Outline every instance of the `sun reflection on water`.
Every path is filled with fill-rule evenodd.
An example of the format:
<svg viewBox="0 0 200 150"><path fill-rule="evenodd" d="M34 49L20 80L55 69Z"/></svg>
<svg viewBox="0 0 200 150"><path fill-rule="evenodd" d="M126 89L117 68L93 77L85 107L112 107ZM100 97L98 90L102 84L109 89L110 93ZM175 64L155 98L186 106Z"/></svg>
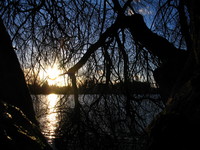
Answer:
<svg viewBox="0 0 200 150"><path fill-rule="evenodd" d="M51 95L47 95L45 101L43 101L43 104L45 108L46 112L46 113L43 118L41 118L42 125L41 129L44 135L46 136L49 143L53 143L53 139L55 138L56 134L56 130L58 127L59 118L58 118L59 116L58 109L57 105L58 106L59 99L58 95L54 94L49 94Z"/></svg>

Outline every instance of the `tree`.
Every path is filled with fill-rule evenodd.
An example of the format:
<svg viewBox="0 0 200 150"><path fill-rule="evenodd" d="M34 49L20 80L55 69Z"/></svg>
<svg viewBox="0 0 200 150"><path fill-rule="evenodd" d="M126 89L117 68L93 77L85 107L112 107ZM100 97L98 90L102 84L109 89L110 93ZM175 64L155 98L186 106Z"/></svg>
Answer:
<svg viewBox="0 0 200 150"><path fill-rule="evenodd" d="M39 129L37 120L36 120L31 97L27 88L23 72L22 71L16 55L12 46L12 43L4 25L0 17L0 65L1 69L0 80L0 122L0 141L1 139L0 147L6 149L34 149L43 150L41 149L51 150L51 147L47 144L46 140L41 133Z"/></svg>
<svg viewBox="0 0 200 150"><path fill-rule="evenodd" d="M156 139L156 132L158 132L158 137L162 136L159 133L163 126L171 132L173 129L170 124L176 117L182 120L189 120L189 125L199 125L194 121L199 118L189 119L188 114L194 114L197 116L199 106L196 101L196 97L198 97L198 85L194 84L198 81L199 75L199 35L199 24L197 4L197 0L167 0L163 1L159 0L151 1L147 0L143 1L136 1L129 0L125 1L113 0L87 1L83 0L74 1L70 0L44 1L39 2L33 1L21 2L23 1L9 2L1 2L2 8L2 15L7 25L11 26L10 32L16 45L17 49L24 49L21 53L22 62L31 57L32 62L24 64L35 69L42 68L44 64L48 64L58 58L63 69L71 78L76 95L75 94L76 113L81 113L81 106L77 94L77 85L79 77L94 78L100 83L106 83L107 87L115 83L123 83L122 90L125 96L123 108L125 109L125 115L128 121L124 121L129 128L132 134L136 134L137 114L135 111L135 101L138 101L130 91L129 86L136 76L140 76L141 81L151 82L154 87L156 81L164 102L170 103L164 112L152 128L152 138L151 149L158 149L162 142L168 139L160 138ZM140 15L145 12L150 13L154 12L152 24L152 28L149 27L146 15ZM101 98L98 98L90 107L91 109L98 104ZM166 126L162 124L159 124L159 120L166 122ZM77 115L81 122L81 114L76 114ZM171 112L176 112L176 115L171 115ZM110 110L107 104L105 103L107 109ZM120 111L120 106L116 108ZM181 139L179 133L177 137ZM185 125L183 129L187 130ZM165 137L169 138L170 134ZM194 109L190 109L194 105ZM177 146L181 143L177 142ZM77 135L84 135L80 133ZM187 114L183 111L186 110Z"/></svg>
<svg viewBox="0 0 200 150"><path fill-rule="evenodd" d="M18 107L23 111L32 122L37 123L32 103L32 100L27 87L26 84L23 72L22 71L16 55L12 46L12 43L10 38L2 21L1 19L0 21L0 31L1 35L0 40L0 50L1 48L0 55L0 64L1 68L0 83L1 84L0 89L0 96L1 100Z"/></svg>
<svg viewBox="0 0 200 150"><path fill-rule="evenodd" d="M182 33L185 37L187 48L189 55L185 63L181 72L180 71L179 79L176 80L173 85L175 87L171 92L171 96L168 100L169 104L165 111L160 116L155 123L154 127L152 129L152 141L151 145L149 149L169 149L173 144L173 148L182 149L193 149L199 147L197 138L195 138L200 132L198 128L199 124L199 118L197 117L199 114L199 106L198 102L199 92L199 85L195 83L199 82L199 65L199 50L200 52L199 45L199 25L200 21L198 17L199 13L197 5L197 1L194 0L190 1L179 1L179 11L182 13L185 6L187 8L189 13L188 16L180 13L180 21L182 24ZM185 19L186 16L191 18L189 24L187 24ZM165 147L162 146L165 145Z"/></svg>

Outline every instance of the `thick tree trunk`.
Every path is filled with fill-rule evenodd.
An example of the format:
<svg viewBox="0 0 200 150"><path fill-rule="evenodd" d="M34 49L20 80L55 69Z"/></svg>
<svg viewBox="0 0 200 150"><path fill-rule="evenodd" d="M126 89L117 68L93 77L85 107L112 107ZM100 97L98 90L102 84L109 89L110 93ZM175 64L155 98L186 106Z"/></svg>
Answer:
<svg viewBox="0 0 200 150"><path fill-rule="evenodd" d="M125 17L125 27L129 29L135 41L144 47L151 53L155 56L159 58L161 62L161 66L158 67L154 72L154 77L159 86L160 92L164 101L166 102L169 97L171 96L175 89L179 88L182 84L176 85L174 84L179 78L181 74L186 61L187 61L188 57L188 52L183 50L177 49L174 45L164 38L151 31L146 25L144 21L142 16L139 14L133 14L135 15ZM185 81L181 81L182 83Z"/></svg>
<svg viewBox="0 0 200 150"><path fill-rule="evenodd" d="M131 16L126 16L125 18L126 23L125 23L127 28L129 28L134 40L141 44L143 46L156 56L164 63L171 61L174 61L174 58L180 55L181 51L179 49L175 48L173 44L172 44L164 38L152 32L146 25L141 14L135 14Z"/></svg>
<svg viewBox="0 0 200 150"><path fill-rule="evenodd" d="M199 30L200 21L198 7L197 9L198 4L197 0L186 0L185 3L188 8L190 15L190 32L192 41L191 42L191 47L190 51L185 54L181 51L177 49L165 39L153 33L147 28L140 15L134 15L130 17L127 17L127 23L132 34L134 39L149 50L152 53L159 58L160 58L163 64L157 71L155 76L160 87L164 92L167 92L168 104L166 108L154 121L149 128L150 134L150 144L147 150L160 150L179 149L183 150L198 149L200 148L199 143L200 140L197 138L200 133L200 98L199 100L200 94L200 62L200 28Z"/></svg>
<svg viewBox="0 0 200 150"><path fill-rule="evenodd" d="M166 108L155 120L150 127L150 146L148 150L158 150L162 149L163 150L176 149L187 150L196 149L200 149L199 142L200 141L198 137L200 133L200 127L199 129L200 123L200 103L199 99L200 95L200 69L196 68L189 80L177 91L170 100ZM190 60L188 65L190 67Z"/></svg>
<svg viewBox="0 0 200 150"><path fill-rule="evenodd" d="M0 99L21 109L29 119L35 123L37 122L35 118L35 115L33 107L32 100L27 87L26 84L23 72L22 71L16 55L12 46L12 43L9 35L7 32L2 20L0 18L0 66L1 70L0 77Z"/></svg>

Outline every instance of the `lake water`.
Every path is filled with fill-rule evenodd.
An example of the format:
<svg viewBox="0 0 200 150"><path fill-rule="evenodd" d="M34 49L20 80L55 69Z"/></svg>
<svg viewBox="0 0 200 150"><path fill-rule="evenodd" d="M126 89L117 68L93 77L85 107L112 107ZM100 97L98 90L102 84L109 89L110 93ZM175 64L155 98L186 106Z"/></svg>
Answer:
<svg viewBox="0 0 200 150"><path fill-rule="evenodd" d="M53 143L53 140L56 136L56 129L57 129L59 125L60 115L60 110L59 112L60 106L60 100L62 96L63 95L50 94L48 95L41 95L33 96L34 101L34 105L36 113L37 118L40 124L40 127L42 132L47 139L50 144Z"/></svg>
<svg viewBox="0 0 200 150"><path fill-rule="evenodd" d="M73 108L74 106L73 95L64 95L51 94L47 95L32 95L34 102L34 106L36 113L36 115L40 123L40 127L42 132L47 139L50 144L53 144L53 142L57 135L56 132L57 128L58 129L60 122L61 119L62 121L62 115L66 108ZM144 124L144 126L152 121L153 117L161 111L160 105L160 101L159 103L155 103L154 101L150 101L146 98L141 96L143 100L140 102L135 102L134 106L139 115L144 118L143 119L141 124ZM99 98L99 95L80 95L79 98L80 103L83 105L89 106L94 100ZM109 100L114 104L110 104L112 105L115 104L115 98L108 96L108 99L111 99L113 101ZM158 95L152 95L150 96L154 99L158 99ZM121 105L125 105L117 100L116 102L118 102L118 109ZM119 100L119 97L123 99L122 96L117 96ZM107 104L110 101L108 100L107 99Z"/></svg>
<svg viewBox="0 0 200 150"><path fill-rule="evenodd" d="M47 139L47 141L51 144L53 144L53 140L57 137L56 130L58 129L63 112L66 108L73 108L74 106L73 95L68 95L51 94L47 95L32 95L34 107L36 114L36 116L40 124L40 127L43 134Z"/></svg>

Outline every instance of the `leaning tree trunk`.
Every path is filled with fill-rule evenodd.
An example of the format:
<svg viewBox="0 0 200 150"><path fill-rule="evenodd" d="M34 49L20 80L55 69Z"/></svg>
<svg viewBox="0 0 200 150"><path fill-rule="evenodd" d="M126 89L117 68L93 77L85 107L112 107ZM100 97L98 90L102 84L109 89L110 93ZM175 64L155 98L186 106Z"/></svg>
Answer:
<svg viewBox="0 0 200 150"><path fill-rule="evenodd" d="M151 126L151 140L149 150L154 150L163 149L161 150L174 149L188 150L195 149L200 149L199 140L198 136L200 135L200 97L200 61L200 20L199 16L200 16L198 9L198 0L187 0L185 4L189 10L190 16L190 35L192 40L191 49L190 55L185 65L180 77L179 76L180 80L177 80L176 85L180 84L181 79L186 78L185 76L188 76L187 79L178 90L174 90L171 98L169 99L170 103L165 110Z"/></svg>
<svg viewBox="0 0 200 150"><path fill-rule="evenodd" d="M197 0L187 0L183 1L185 6L188 8L190 16L190 28L191 44L190 51L185 52L177 49L165 39L151 32L146 26L141 16L137 14L127 18L126 20L133 37L138 42L145 47L162 61L162 66L156 70L154 74L155 78L159 85L162 92L166 99L168 104L165 110L159 114L149 128L150 134L150 142L148 150L160 150L179 149L183 150L198 149L200 148L199 143L200 141L198 137L200 134L200 86L200 30L200 21L198 8L198 4Z"/></svg>
<svg viewBox="0 0 200 150"><path fill-rule="evenodd" d="M21 70L19 62L12 46L12 43L9 35L7 32L2 20L0 19L0 67L1 71L0 76L0 100L1 100L9 104L11 104L21 109L25 114L32 122L36 123L35 115L33 107L32 100L27 87L24 76L23 71Z"/></svg>
<svg viewBox="0 0 200 150"><path fill-rule="evenodd" d="M162 98L166 103L167 99L171 96L173 90L179 88L173 83L175 83L181 74L182 71L189 55L187 51L184 51L176 48L174 45L164 38L151 31L146 25L141 14L135 14L134 15L125 17L126 27L129 28L134 40L138 43L139 43L155 56L158 57L161 62L161 65L155 70L154 71L154 77L156 81L159 86L160 92L162 96ZM180 87L181 85L182 84L178 85ZM184 80L186 80L185 77ZM183 82L185 81L180 81Z"/></svg>

